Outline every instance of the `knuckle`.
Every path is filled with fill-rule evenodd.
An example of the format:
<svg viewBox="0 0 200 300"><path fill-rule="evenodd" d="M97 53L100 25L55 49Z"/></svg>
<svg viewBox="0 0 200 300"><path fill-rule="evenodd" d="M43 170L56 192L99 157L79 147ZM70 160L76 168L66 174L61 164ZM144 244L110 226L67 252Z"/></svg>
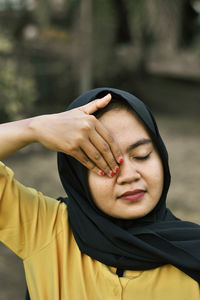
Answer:
<svg viewBox="0 0 200 300"><path fill-rule="evenodd" d="M93 122L94 122L96 118L92 115L89 115L89 113L86 117L86 119L89 124L93 124Z"/></svg>
<svg viewBox="0 0 200 300"><path fill-rule="evenodd" d="M91 163L87 165L87 168L91 170L95 169L95 165L92 163Z"/></svg>
<svg viewBox="0 0 200 300"><path fill-rule="evenodd" d="M110 162L112 166L116 166L116 162L114 158L112 157L110 161Z"/></svg>
<svg viewBox="0 0 200 300"><path fill-rule="evenodd" d="M92 120L90 115L88 115L86 120L84 120L83 127L82 128L83 132L86 132L90 130L94 127L93 122L93 120Z"/></svg>
<svg viewBox="0 0 200 300"><path fill-rule="evenodd" d="M103 143L102 148L103 152L108 152L110 149L111 148L107 145L109 144Z"/></svg>
<svg viewBox="0 0 200 300"><path fill-rule="evenodd" d="M86 156L83 156L82 159L84 163L84 164L88 164L89 160L90 159Z"/></svg>
<svg viewBox="0 0 200 300"><path fill-rule="evenodd" d="M75 144L71 144L69 148L69 150L72 154L73 153L77 151L77 146Z"/></svg>
<svg viewBox="0 0 200 300"><path fill-rule="evenodd" d="M116 152L117 154L118 159L119 157L123 155L122 154L118 149Z"/></svg>
<svg viewBox="0 0 200 300"><path fill-rule="evenodd" d="M87 156L84 156L83 159L84 163L86 164L88 168L92 165L93 165Z"/></svg>
<svg viewBox="0 0 200 300"><path fill-rule="evenodd" d="M77 148L77 145L81 145L84 141L84 136L80 135L78 137L77 135L75 142L73 143L73 147L76 148Z"/></svg>
<svg viewBox="0 0 200 300"><path fill-rule="evenodd" d="M75 152L77 148L74 143L68 142L70 143L65 143L61 145L58 146L60 147L58 147L61 152L63 151L69 153L69 154Z"/></svg>
<svg viewBox="0 0 200 300"><path fill-rule="evenodd" d="M108 134L107 138L109 143L113 143L114 141L114 140L111 134Z"/></svg>
<svg viewBox="0 0 200 300"><path fill-rule="evenodd" d="M99 152L95 152L94 155L95 162L97 159L97 161L100 160L101 156Z"/></svg>
<svg viewBox="0 0 200 300"><path fill-rule="evenodd" d="M84 120L86 121L83 123L82 131L85 132L89 131L91 129L91 125L88 121Z"/></svg>

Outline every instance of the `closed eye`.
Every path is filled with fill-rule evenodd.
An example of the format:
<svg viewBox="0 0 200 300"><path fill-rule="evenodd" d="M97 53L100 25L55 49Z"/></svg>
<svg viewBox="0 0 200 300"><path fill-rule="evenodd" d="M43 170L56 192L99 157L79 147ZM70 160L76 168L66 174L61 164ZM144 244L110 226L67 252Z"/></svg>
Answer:
<svg viewBox="0 0 200 300"><path fill-rule="evenodd" d="M134 158L137 160L142 161L146 160L150 157L151 153L151 151L149 154L145 156L140 156Z"/></svg>

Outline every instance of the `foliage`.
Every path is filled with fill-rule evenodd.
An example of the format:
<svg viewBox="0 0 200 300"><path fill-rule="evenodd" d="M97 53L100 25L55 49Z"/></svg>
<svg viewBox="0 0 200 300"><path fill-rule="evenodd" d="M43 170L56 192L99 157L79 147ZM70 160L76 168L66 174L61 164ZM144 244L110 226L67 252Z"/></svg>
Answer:
<svg viewBox="0 0 200 300"><path fill-rule="evenodd" d="M40 104L39 109L52 111L65 105L80 93L81 82L89 76L91 80L85 80L87 86L113 85L117 82L118 87L132 89L133 77L150 72L151 61L163 59L165 65L164 59L170 55L178 58L178 54L182 47L180 41L185 38L187 29L191 27L188 36L188 51L195 50L198 54L200 48L199 25L194 25L195 15L191 3L200 1L184 0L165 1L159 0L44 0L33 1L20 0L0 0L0 23L2 30L0 37L0 115L1 121L8 117L13 119L30 110L36 102ZM88 16L81 21L81 5L88 3L90 9L86 9ZM13 43L6 37L2 35L3 27L18 45L17 52L13 47ZM88 62L88 68L83 65Z"/></svg>
<svg viewBox="0 0 200 300"><path fill-rule="evenodd" d="M30 110L37 98L37 95L35 83L30 64L23 59L19 59L18 57L13 55L12 50L13 46L11 41L7 38L1 34L0 39L0 50L1 54L0 59L0 118L1 122L8 120L15 119L21 116L26 112Z"/></svg>

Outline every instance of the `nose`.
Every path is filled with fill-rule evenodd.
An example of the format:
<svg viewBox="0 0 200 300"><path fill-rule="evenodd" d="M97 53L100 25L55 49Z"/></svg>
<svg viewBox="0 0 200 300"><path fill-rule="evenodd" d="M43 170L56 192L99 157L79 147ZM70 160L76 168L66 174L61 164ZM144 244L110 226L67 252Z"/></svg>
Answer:
<svg viewBox="0 0 200 300"><path fill-rule="evenodd" d="M138 169L135 163L134 162L130 162L130 160L126 159L123 160L125 161L121 164L119 173L117 175L117 183L120 184L130 183L136 181L138 181L141 177L140 171Z"/></svg>

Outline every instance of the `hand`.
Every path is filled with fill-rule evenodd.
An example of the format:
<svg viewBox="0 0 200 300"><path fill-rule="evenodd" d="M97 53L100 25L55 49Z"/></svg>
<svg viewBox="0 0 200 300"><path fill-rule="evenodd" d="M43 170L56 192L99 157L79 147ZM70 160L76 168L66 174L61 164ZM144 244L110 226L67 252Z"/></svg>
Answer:
<svg viewBox="0 0 200 300"><path fill-rule="evenodd" d="M35 132L36 140L49 149L56 151L65 153L73 157L79 161L89 169L100 175L106 174L111 177L120 169L118 165L122 156L118 146L106 128L101 123L101 122L92 115L97 110L106 106L111 101L111 95L109 94L100 99L97 99L84 106L67 111L62 113L37 117L35 119L30 125Z"/></svg>

